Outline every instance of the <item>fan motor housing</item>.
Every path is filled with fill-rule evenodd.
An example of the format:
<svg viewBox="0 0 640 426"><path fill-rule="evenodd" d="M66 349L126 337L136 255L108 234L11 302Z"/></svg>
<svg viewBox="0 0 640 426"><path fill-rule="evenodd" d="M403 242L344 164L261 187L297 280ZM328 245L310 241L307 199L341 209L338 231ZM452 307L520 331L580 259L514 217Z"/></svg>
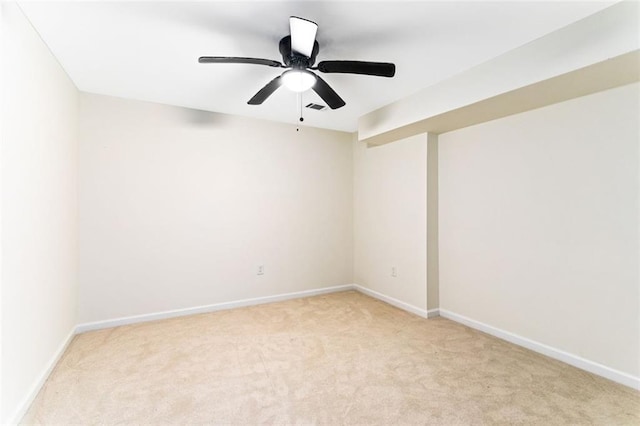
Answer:
<svg viewBox="0 0 640 426"><path fill-rule="evenodd" d="M314 45L311 56L309 57L293 52L291 46L291 35L282 38L279 43L279 50L282 56L284 64L288 67L299 69L311 67L315 62L316 57L319 51L319 45L317 41L314 41Z"/></svg>

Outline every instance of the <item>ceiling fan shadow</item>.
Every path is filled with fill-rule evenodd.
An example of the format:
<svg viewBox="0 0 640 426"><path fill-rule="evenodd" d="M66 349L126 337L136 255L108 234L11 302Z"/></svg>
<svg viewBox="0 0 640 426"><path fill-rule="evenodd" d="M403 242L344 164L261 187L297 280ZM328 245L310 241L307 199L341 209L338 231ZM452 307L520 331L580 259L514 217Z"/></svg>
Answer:
<svg viewBox="0 0 640 426"><path fill-rule="evenodd" d="M187 108L181 108L182 113L181 117L184 123L193 127L207 127L207 128L221 125L228 122L228 115L209 111Z"/></svg>

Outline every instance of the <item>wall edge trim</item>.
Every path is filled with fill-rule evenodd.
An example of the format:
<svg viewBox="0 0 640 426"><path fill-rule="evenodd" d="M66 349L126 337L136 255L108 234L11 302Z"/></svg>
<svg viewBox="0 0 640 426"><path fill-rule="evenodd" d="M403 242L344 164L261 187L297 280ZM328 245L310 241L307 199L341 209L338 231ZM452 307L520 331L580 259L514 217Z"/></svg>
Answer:
<svg viewBox="0 0 640 426"><path fill-rule="evenodd" d="M357 284L346 284L335 286L282 294L175 310L118 318L110 320L79 324L72 329L53 355L16 410L8 418L8 425L17 424L24 416L51 373L62 357L75 335L90 331L138 323L230 309L250 306L345 291L354 290L424 318L443 317L517 345L634 389L640 390L640 378L538 342L441 308L428 310L422 309Z"/></svg>
<svg viewBox="0 0 640 426"><path fill-rule="evenodd" d="M396 307L424 318L428 318L428 311L424 309L416 307L412 305L394 298L362 286L357 284L353 284L354 289L364 294L387 303Z"/></svg>
<svg viewBox="0 0 640 426"><path fill-rule="evenodd" d="M112 319L78 324L76 328L76 334L86 333L85 332L126 325L172 318L205 313L263 304L293 299L345 291L354 290L354 284L341 285L281 294L212 304L193 307L158 312L117 318Z"/></svg>
<svg viewBox="0 0 640 426"><path fill-rule="evenodd" d="M439 308L435 308L427 311L427 317L430 318L438 317L440 316L440 312Z"/></svg>
<svg viewBox="0 0 640 426"><path fill-rule="evenodd" d="M440 308L440 316L517 345L565 363L580 369L608 379L636 390L640 390L640 378L570 353L498 328L464 316L455 313L445 309Z"/></svg>
<svg viewBox="0 0 640 426"><path fill-rule="evenodd" d="M8 416L6 425L14 425L19 423L27 412L33 402L53 370L55 368L70 344L76 334L76 328L73 327L49 360L39 375L13 413Z"/></svg>

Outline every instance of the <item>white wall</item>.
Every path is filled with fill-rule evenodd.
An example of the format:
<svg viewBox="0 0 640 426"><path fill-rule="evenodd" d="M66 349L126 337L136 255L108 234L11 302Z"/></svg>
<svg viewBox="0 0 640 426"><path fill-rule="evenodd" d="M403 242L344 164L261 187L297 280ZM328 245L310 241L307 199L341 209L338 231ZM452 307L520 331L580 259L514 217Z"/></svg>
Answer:
<svg viewBox="0 0 640 426"><path fill-rule="evenodd" d="M81 99L80 184L80 322L85 323L346 284L352 283L353 252L352 217L352 163L351 134L286 125L84 93ZM257 265L264 265L265 275L256 275Z"/></svg>
<svg viewBox="0 0 640 426"><path fill-rule="evenodd" d="M2 423L14 420L37 389L40 382L66 342L76 323L77 303L77 146L78 91L15 4L2 2L2 91L2 234L2 417Z"/></svg>
<svg viewBox="0 0 640 426"><path fill-rule="evenodd" d="M439 135L439 194L440 300L441 308L488 325L555 348L636 377L640 376L639 258L638 243L639 209L638 205L639 85L634 84L445 134Z"/></svg>
<svg viewBox="0 0 640 426"><path fill-rule="evenodd" d="M424 311L427 306L427 135L423 134L382 146L369 148L363 143L354 141L354 283ZM397 267L397 277L391 277L391 267Z"/></svg>

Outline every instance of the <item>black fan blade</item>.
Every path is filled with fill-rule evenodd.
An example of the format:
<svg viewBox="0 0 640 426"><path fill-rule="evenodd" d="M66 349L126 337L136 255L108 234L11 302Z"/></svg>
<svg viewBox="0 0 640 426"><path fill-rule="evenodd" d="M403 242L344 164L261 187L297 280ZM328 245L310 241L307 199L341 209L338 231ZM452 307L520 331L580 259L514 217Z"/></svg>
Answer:
<svg viewBox="0 0 640 426"><path fill-rule="evenodd" d="M211 57L203 56L198 59L198 63L221 63L244 64L251 64L264 65L274 67L284 67L281 63L277 61L266 59L257 58L237 57Z"/></svg>
<svg viewBox="0 0 640 426"><path fill-rule="evenodd" d="M395 65L392 63L358 61L323 61L318 64L317 69L324 73L342 73L359 74L388 77L393 77L395 74Z"/></svg>
<svg viewBox="0 0 640 426"><path fill-rule="evenodd" d="M313 89L327 104L331 109L337 109L345 105L345 102L320 76L316 75L316 82L313 87Z"/></svg>
<svg viewBox="0 0 640 426"><path fill-rule="evenodd" d="M275 78L268 83L253 96L248 102L248 104L253 105L260 105L282 85L282 76L280 75Z"/></svg>

